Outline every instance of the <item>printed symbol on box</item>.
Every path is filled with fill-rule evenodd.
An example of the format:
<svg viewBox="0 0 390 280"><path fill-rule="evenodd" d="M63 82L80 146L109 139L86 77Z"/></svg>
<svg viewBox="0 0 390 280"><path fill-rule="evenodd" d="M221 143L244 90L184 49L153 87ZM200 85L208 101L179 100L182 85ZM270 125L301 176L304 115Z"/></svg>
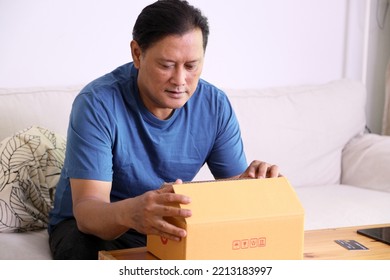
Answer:
<svg viewBox="0 0 390 280"><path fill-rule="evenodd" d="M258 246L261 247L265 247L266 245L266 238L264 237L260 238L258 240Z"/></svg>
<svg viewBox="0 0 390 280"><path fill-rule="evenodd" d="M241 240L241 247L242 249L246 249L249 248L249 240L248 239L245 239Z"/></svg>
<svg viewBox="0 0 390 280"><path fill-rule="evenodd" d="M258 245L258 238L253 238L251 239L250 240L250 247L253 248L257 247Z"/></svg>
<svg viewBox="0 0 390 280"><path fill-rule="evenodd" d="M161 236L160 238L163 245L166 245L168 242L168 238L163 237Z"/></svg>
<svg viewBox="0 0 390 280"><path fill-rule="evenodd" d="M232 244L232 248L233 250L237 250L241 249L241 241L239 240L234 240Z"/></svg>

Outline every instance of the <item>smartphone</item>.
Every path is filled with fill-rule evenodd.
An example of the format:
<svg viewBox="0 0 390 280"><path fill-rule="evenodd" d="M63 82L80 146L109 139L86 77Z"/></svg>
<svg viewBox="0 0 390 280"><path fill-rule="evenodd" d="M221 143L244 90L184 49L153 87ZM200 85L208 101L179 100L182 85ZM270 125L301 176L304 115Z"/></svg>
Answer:
<svg viewBox="0 0 390 280"><path fill-rule="evenodd" d="M368 237L387 244L390 245L390 226L388 227L381 227L375 228L361 229L357 230L357 233Z"/></svg>

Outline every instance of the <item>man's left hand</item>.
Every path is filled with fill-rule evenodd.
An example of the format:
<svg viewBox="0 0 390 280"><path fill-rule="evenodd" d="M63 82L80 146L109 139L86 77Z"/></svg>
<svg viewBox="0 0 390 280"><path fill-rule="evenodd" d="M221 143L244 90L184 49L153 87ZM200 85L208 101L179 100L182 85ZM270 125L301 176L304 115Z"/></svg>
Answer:
<svg viewBox="0 0 390 280"><path fill-rule="evenodd" d="M241 174L239 178L272 178L279 177L283 176L279 173L279 167L276 165L269 164L269 163L256 160L255 160L251 162L251 163L248 167L245 172Z"/></svg>

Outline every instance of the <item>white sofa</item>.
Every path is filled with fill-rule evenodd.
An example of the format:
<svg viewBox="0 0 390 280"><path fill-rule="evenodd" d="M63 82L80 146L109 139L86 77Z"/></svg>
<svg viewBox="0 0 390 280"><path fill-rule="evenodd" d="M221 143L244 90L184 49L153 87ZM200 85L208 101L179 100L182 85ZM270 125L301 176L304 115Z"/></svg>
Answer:
<svg viewBox="0 0 390 280"><path fill-rule="evenodd" d="M281 171L289 180L296 191L305 210L305 230L385 223L390 223L390 147L390 137L365 133L365 112L366 92L364 86L358 82L349 80L339 80L323 84L248 90L225 90L231 101L240 122L248 162L254 159L264 160L279 165ZM14 89L0 89L0 139L9 138L17 131L36 125L50 130L64 136L66 132L71 103L81 87L70 87ZM0 259L50 259L46 229L36 231L0 233ZM212 178L205 166L194 180L205 180Z"/></svg>

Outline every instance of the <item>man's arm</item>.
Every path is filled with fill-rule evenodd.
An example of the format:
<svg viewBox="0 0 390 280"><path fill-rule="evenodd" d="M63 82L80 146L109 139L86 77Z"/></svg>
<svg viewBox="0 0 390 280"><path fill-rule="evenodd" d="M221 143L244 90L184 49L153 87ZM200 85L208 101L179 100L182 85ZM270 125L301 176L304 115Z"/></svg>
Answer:
<svg viewBox="0 0 390 280"><path fill-rule="evenodd" d="M187 204L191 201L188 197L173 193L173 189L172 185L167 185L158 190L148 192L135 198L129 198L121 201L110 203L111 182L106 182L93 180L71 179L71 185L74 215L76 219L79 230L85 233L95 235L106 240L111 240L116 238L131 228L143 234L156 234L174 240L179 240L187 234L185 230L170 224L163 219L164 216L176 216L187 217L191 216L191 211L184 209L174 207L166 206L167 203L174 203Z"/></svg>

